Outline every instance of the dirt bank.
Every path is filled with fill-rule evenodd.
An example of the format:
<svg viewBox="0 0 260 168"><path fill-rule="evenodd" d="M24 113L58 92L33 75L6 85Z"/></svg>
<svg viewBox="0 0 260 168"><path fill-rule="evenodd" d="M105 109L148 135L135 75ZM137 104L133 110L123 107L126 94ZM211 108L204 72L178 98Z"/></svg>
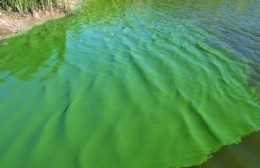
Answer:
<svg viewBox="0 0 260 168"><path fill-rule="evenodd" d="M28 27L30 27L38 23L42 22L59 17L65 16L66 12L62 9L54 9L51 11L40 11L42 10L32 13L24 14L20 14L16 12L6 12L0 9L0 40L4 39L6 36L20 32ZM72 0L70 3L70 8L73 9L78 5L79 0Z"/></svg>

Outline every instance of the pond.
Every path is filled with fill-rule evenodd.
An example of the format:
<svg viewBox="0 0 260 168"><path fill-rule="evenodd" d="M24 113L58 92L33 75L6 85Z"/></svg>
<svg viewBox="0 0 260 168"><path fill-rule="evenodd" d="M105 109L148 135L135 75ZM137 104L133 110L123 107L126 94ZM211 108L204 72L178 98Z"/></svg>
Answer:
<svg viewBox="0 0 260 168"><path fill-rule="evenodd" d="M25 33L0 42L0 167L11 168L73 168L77 167L88 168L164 168L196 165L206 160L210 154L225 145L238 142L241 137L260 129L260 42L259 1L254 0L109 0L91 0L83 3L81 8L72 16L56 20L37 26Z"/></svg>

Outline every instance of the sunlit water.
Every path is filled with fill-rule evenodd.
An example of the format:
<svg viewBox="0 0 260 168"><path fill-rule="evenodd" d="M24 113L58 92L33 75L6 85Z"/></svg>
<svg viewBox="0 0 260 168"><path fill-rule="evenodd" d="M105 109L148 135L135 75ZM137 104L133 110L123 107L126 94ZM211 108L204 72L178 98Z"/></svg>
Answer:
<svg viewBox="0 0 260 168"><path fill-rule="evenodd" d="M74 16L52 21L36 27L24 34L1 42L0 49L0 168L7 168L164 168L194 165L203 162L211 153L224 145L239 141L239 137L260 129L260 50L259 45L260 39L259 0L139 0L135 1L115 0L93 0L86 3Z"/></svg>

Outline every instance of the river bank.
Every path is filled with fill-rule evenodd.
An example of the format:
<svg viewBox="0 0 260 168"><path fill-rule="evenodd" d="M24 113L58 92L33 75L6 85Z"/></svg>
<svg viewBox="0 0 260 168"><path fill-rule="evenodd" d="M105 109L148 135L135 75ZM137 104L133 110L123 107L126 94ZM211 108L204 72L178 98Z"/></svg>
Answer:
<svg viewBox="0 0 260 168"><path fill-rule="evenodd" d="M78 4L79 0L71 0L69 6L70 4L70 10L65 11L64 9L59 8L55 8L51 11L45 10L46 11L41 10L33 12L34 13L21 14L17 12L10 12L2 11L0 8L0 40L1 40L9 36L11 36L21 32L34 26L34 25L42 23L52 19L56 19L68 15L72 15L74 10Z"/></svg>

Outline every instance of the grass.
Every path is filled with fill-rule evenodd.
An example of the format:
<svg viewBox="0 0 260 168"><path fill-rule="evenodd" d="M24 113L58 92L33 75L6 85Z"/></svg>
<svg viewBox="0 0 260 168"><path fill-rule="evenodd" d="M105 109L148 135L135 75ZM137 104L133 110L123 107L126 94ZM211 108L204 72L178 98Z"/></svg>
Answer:
<svg viewBox="0 0 260 168"><path fill-rule="evenodd" d="M67 9L68 7L68 1L70 0L0 0L0 8L7 11L13 11L21 13L26 13L30 12L31 13L40 9L45 10L53 10L53 8L57 7Z"/></svg>

